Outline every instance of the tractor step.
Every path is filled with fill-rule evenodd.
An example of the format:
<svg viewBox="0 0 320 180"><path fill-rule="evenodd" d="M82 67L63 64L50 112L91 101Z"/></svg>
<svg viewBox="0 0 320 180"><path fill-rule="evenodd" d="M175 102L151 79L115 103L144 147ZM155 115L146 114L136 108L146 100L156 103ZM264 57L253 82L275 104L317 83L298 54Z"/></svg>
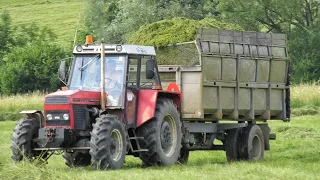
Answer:
<svg viewBox="0 0 320 180"><path fill-rule="evenodd" d="M148 152L148 149L142 149L138 150L132 150L133 153L140 152Z"/></svg>
<svg viewBox="0 0 320 180"><path fill-rule="evenodd" d="M133 140L144 139L144 137L129 137L130 140Z"/></svg>

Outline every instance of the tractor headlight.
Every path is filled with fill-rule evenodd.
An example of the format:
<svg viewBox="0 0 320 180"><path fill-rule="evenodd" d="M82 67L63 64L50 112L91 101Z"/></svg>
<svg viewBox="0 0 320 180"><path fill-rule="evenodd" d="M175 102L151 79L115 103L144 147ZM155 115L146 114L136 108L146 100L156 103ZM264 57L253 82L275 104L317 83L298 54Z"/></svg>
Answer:
<svg viewBox="0 0 320 180"><path fill-rule="evenodd" d="M47 120L52 120L53 118L52 114L47 114L46 116Z"/></svg>
<svg viewBox="0 0 320 180"><path fill-rule="evenodd" d="M69 120L69 114L63 114L63 119L65 120Z"/></svg>

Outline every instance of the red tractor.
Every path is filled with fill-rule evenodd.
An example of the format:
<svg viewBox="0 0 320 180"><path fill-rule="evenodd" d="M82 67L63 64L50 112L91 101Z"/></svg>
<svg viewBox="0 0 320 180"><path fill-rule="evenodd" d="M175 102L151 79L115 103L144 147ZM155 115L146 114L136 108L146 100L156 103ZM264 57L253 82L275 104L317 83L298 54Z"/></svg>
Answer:
<svg viewBox="0 0 320 180"><path fill-rule="evenodd" d="M24 158L31 160L38 158L46 160L56 151L63 151L63 157L69 167L93 165L95 169L104 169L109 168L114 169L121 168L125 160L125 155L129 154L140 157L146 165L168 165L177 162L182 146L182 138L180 117L181 95L179 91L170 91L162 89L155 59L155 52L154 47L130 45L95 45L88 41L86 45L74 47L74 55L67 83L66 81L66 62L62 61L59 71L59 77L67 86L67 90L58 91L45 96L44 111L23 111L28 117L20 121L15 128L12 139L12 159L19 162ZM174 83L169 87L176 87Z"/></svg>

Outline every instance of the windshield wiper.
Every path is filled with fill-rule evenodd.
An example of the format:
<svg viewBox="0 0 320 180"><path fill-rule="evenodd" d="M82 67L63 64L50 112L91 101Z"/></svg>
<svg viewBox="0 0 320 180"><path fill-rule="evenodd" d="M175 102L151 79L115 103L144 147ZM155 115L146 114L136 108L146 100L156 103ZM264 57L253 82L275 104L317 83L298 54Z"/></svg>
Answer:
<svg viewBox="0 0 320 180"><path fill-rule="evenodd" d="M100 54L92 58L90 58L88 62L78 69L81 71L82 71L87 67L93 63L100 58Z"/></svg>

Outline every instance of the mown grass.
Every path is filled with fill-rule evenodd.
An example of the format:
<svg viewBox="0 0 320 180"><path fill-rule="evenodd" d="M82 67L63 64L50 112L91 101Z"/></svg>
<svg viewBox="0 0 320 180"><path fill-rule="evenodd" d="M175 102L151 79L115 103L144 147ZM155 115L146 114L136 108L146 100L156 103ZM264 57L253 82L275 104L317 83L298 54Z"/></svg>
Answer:
<svg viewBox="0 0 320 180"><path fill-rule="evenodd" d="M62 44L65 48L72 48L72 44L75 31L76 28L80 28L82 23L78 23L81 21L84 10L85 1L81 0L0 0L0 12L1 14L4 10L8 10L12 18L13 25L28 25L32 23L36 23L41 26L45 26L53 30L53 31L58 37L58 43Z"/></svg>
<svg viewBox="0 0 320 180"><path fill-rule="evenodd" d="M27 163L14 164L10 158L11 151L10 150L12 130L15 126L15 122L0 122L0 157L1 161L0 170L0 175L1 179L194 179L320 179L320 168L318 165L320 161L320 120L319 116L304 116L293 118L290 123L275 121L269 122L274 134L277 133L277 141L271 141L271 150L266 152L264 161L256 162L240 162L228 163L225 157L225 153L221 151L214 152L204 151L191 152L189 163L185 165L175 165L167 167L160 167L142 168L140 159L128 156L124 168L119 170L98 171L94 171L91 167L70 169L64 163L61 155L52 156L47 165L35 165Z"/></svg>

